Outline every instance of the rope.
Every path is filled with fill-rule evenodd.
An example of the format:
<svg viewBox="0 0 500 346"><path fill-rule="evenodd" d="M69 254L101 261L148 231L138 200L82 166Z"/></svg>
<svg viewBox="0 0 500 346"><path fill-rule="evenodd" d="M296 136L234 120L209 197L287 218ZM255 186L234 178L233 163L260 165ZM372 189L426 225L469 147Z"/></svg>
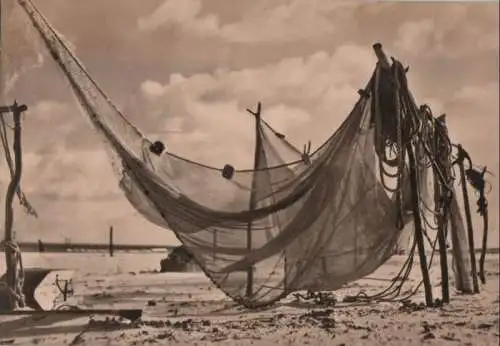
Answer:
<svg viewBox="0 0 500 346"><path fill-rule="evenodd" d="M14 175L14 164L10 150L6 128L6 123L3 115L0 113L0 123L1 127L0 132L0 141L2 142L2 146L4 151L6 162L12 179ZM24 193L18 185L16 192L20 204L28 215L30 215L36 218L39 216L36 211L27 199Z"/></svg>
<svg viewBox="0 0 500 346"><path fill-rule="evenodd" d="M380 91L381 79L388 76L382 76L383 72L380 66L378 66L374 75L375 82L371 89L374 96L372 99L372 111L374 115L375 129L375 146L379 161L379 170L380 180L385 189L391 193L396 193L396 201L398 208L398 217L397 224L401 230L403 226L402 216L403 210L402 187L402 182L405 164L404 145L412 138L407 135L416 132L407 128L407 120L398 117L394 123L388 116L383 116L380 103L382 102ZM398 273L391 281L390 285L380 292L368 296L365 291L361 290L358 294L351 296L346 296L343 302L351 302L362 301L366 302L375 301L393 301L399 295L404 284L408 279L413 265L416 242L414 238L412 246L412 250ZM317 303L323 301L331 302L322 296L312 295L309 291L307 296L296 295L296 298L308 299L312 299ZM396 187L389 187L387 183L387 178L396 178ZM386 166L396 168L396 173L391 173L387 171ZM393 75L389 82L395 83L395 70L393 70ZM394 158L387 157L387 148L390 153L394 154ZM389 136L396 133L396 142ZM395 125L395 128L390 129L389 127Z"/></svg>
<svg viewBox="0 0 500 346"><path fill-rule="evenodd" d="M323 197L318 189L313 190L314 184L324 183L328 188L328 179L332 178L321 173L323 167L329 164L337 150L338 132L348 125L350 115L338 130L321 146L311 155L310 148L306 146L303 152L297 152L301 156L300 160L274 167L266 167L259 170L267 172L275 168L297 164L310 163L309 158L325 146L321 156L312 162L315 166L294 181L301 181L291 193L271 206L261 207L253 211L227 212L213 211L187 198L164 194L161 205L145 176L149 171L143 167L144 162L136 160L137 154L112 133L110 126L96 114L98 105L90 101L90 92L82 90L82 85L75 76L79 72L97 94L126 129L137 139L147 140L112 103L45 19L29 0L19 0L44 40L54 58L68 78L81 104L86 110L90 118L109 142L116 153L123 161L122 177L130 178L149 200L152 206L169 225L188 223L195 233L201 229L241 229L250 220L264 217L288 208L312 191ZM408 88L405 70L401 63L393 59L392 70L387 71L378 66L367 88L372 92L371 105L375 123L375 147L379 161L381 182L386 190L394 194L398 213L396 222L399 229L403 228L404 198L402 186L406 177L406 147L411 145L420 149L418 165L425 169L433 168L444 190L451 190L450 181L436 158L438 149L431 144L433 137L440 135L449 142L445 133L435 132L437 127L428 107L418 108ZM400 295L404 282L408 280L414 259L415 239L411 251L400 272L389 288L371 297L361 291L358 296L363 299L391 300ZM439 215L437 208L430 209L420 197L420 202L416 212L422 214L424 234L434 251L437 243L437 235L433 242L426 230L437 229L425 216L425 209L431 210L434 216ZM168 157L183 161L209 170L222 171L221 169L188 160L170 153L165 153ZM394 112L393 92L395 84L399 93L400 104L396 105L398 112ZM291 149L297 151L284 137L265 123L267 127ZM203 240L189 242L200 250L204 249ZM396 187L390 188L387 184L387 178L396 179ZM353 111L359 111L358 107L367 97L362 95ZM61 57L73 61L73 66L66 66ZM235 173L247 172L255 174L258 169L235 171ZM423 188L420 183L418 189L412 193L421 195ZM222 253L232 249L222 247L217 249ZM448 143L443 139L444 147L448 149ZM214 278L208 271L204 269L207 276ZM397 172L389 172L389 167L394 168ZM209 250L214 251L213 247L205 245ZM398 117L390 116L399 112ZM242 303L247 306L253 302ZM428 266L432 263L433 253ZM446 152L448 156L451 150Z"/></svg>
<svg viewBox="0 0 500 346"><path fill-rule="evenodd" d="M403 66L393 59L391 79L387 83L399 83L400 87L401 111L402 116L391 121L387 115L382 119L379 100L380 66L378 69L374 88L375 96L372 105L375 116L375 126L382 127L376 130L376 136L387 136L380 138L375 138L375 145L379 160L380 180L387 191L396 194L396 201L399 211L399 219L403 210L402 180L405 173L405 165L404 148L409 141L422 150L415 150L419 153L417 161L421 169L428 169L432 167L434 172L438 176L439 186L443 187L441 193L448 193L451 189L453 178L444 179L451 174L445 174L444 169L436 160L438 153L450 161L451 151L451 145L448 135L432 115L430 108L426 105L421 106L419 112L408 90ZM362 290L358 294L345 297L344 301L349 302L364 301L362 302L382 301L403 302L414 296L424 281L422 279L412 291L400 298L401 291L411 272L413 265L416 246L416 241L414 237L410 252L397 275L392 279L390 285L381 291L371 295ZM433 209L428 206L423 198L419 198L419 212L423 221L423 232L432 249L432 253L428 266L428 271L431 267L438 240L438 233L432 241L428 233L428 229L438 230L437 217L441 215L443 209L450 200L445 198L441 198L443 205L437 206ZM386 178L396 178L396 187L388 187ZM425 215L426 210L431 212L434 218L434 226ZM441 148L429 147L435 138L439 142ZM392 173L387 171L386 166L396 167L396 172ZM420 183L416 192L421 197L423 187ZM387 158L387 151L394 154L395 158ZM395 125L395 128L382 130L381 128ZM396 133L395 142L389 135Z"/></svg>
<svg viewBox="0 0 500 346"><path fill-rule="evenodd" d="M7 281L9 279L6 274L4 281L0 281L0 285L4 287L8 292L11 300L17 302L17 305L21 307L25 307L25 297L23 293L24 281L24 272L21 253L20 249L17 243L10 241L3 241L2 243L6 249L6 251L11 251L14 253L15 265L16 270L12 273L13 277L13 281L15 284L14 288L10 287Z"/></svg>
<svg viewBox="0 0 500 346"><path fill-rule="evenodd" d="M25 298L23 293L24 281L24 272L20 248L13 240L3 241L7 260L13 260L14 263L8 263L7 273L4 280L1 284L4 286L8 293L13 306L25 307ZM13 181L17 179L17 173L10 151L7 134L5 120L3 114L0 114L0 122L1 126L0 133L0 138L4 151L7 164L9 168L10 174ZM29 214L36 216L36 213L27 200L25 196L22 192L19 186L17 186L16 193L21 204ZM9 185L9 193L15 191L11 191ZM12 273L9 269L13 269ZM18 158L16 155L16 161ZM8 197L14 197L9 195Z"/></svg>
<svg viewBox="0 0 500 346"><path fill-rule="evenodd" d="M488 226L488 202L486 198L485 193L486 181L484 180L484 176L486 172L486 167L483 168L481 172L473 168L472 163L470 168L466 171L467 180L470 184L475 190L478 194L477 207L478 205L477 213L482 216L483 222L483 232L481 253L479 263L479 270L478 275L483 285L486 283L484 268L487 250Z"/></svg>

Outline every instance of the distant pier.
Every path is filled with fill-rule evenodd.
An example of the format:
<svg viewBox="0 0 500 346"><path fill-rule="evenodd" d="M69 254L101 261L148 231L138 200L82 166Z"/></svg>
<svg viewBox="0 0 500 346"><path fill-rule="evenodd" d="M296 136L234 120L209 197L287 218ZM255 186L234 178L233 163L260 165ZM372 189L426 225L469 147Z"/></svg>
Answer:
<svg viewBox="0 0 500 346"><path fill-rule="evenodd" d="M85 252L89 251L98 252L109 252L109 243L69 243L43 242L43 252L48 253L73 252ZM149 245L127 244L113 244L113 250L116 252L139 251L145 251L162 250L169 251L176 247L175 245L163 245L153 244ZM39 241L33 242L17 242L22 252L39 252L40 246ZM3 245L0 243L0 251L3 251Z"/></svg>

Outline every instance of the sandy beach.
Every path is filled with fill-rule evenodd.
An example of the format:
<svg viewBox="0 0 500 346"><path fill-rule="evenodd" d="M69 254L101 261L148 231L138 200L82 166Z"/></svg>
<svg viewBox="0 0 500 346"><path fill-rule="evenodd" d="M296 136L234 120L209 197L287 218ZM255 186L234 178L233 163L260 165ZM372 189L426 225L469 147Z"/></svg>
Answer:
<svg viewBox="0 0 500 346"><path fill-rule="evenodd" d="M5 160L0 176L3 227L6 255L0 262L0 278L21 251L24 267L74 271L69 299L39 303L50 310L0 312L0 345L100 346L117 345L288 345L333 346L500 345L500 260L498 251L487 255L485 281L478 294L460 294L450 276L450 302L442 306L439 253L428 259L434 306L426 308L418 259L398 295L407 299L353 301L352 296L372 296L393 284L408 256L396 255L378 267L391 252L409 248L410 237L417 238L420 252L449 248L456 253L476 248L499 248L499 158L498 3L447 2L314 0L242 1L161 0L147 1L98 0L0 0L0 134ZM139 250L138 244L173 245L182 243L189 258L197 258L220 285L253 297L278 287L341 287L328 295L330 305L292 294L267 308L251 310L235 304L201 272L160 273L160 261L168 256L166 251ZM46 297L61 288L53 275L33 270L29 279L44 279ZM21 298L22 288L15 276L7 276L3 290ZM138 309L143 315L134 321L112 314L120 309ZM434 243L432 234L446 235L450 237ZM375 267L379 269L354 282ZM448 271L453 275L451 254ZM405 226L409 237L401 237Z"/></svg>
<svg viewBox="0 0 500 346"><path fill-rule="evenodd" d="M339 303L332 307L317 306L310 302L290 297L272 307L256 311L249 311L237 306L228 299L200 273L158 273L158 262L166 254L156 253L144 254L118 253L113 259L103 254L25 254L25 264L79 269L74 278L75 295L67 302L88 308L144 308L144 316L139 322L132 323L109 316L76 316L0 317L0 345L140 345L144 344L175 345L209 345L213 343L231 345L411 345L498 345L500 340L499 321L499 255L489 255L486 268L487 282L478 296L458 295L452 290L452 303L441 308L423 309L417 305L424 301L421 291L411 301L417 304L409 306L395 302L387 303L353 304L341 303L343 296L364 290L368 293L382 290L399 269L405 257L395 256L376 272L364 279L353 283L334 293ZM431 272L435 298L440 298L438 262L436 260ZM410 281L405 289L411 289L420 279L416 264Z"/></svg>

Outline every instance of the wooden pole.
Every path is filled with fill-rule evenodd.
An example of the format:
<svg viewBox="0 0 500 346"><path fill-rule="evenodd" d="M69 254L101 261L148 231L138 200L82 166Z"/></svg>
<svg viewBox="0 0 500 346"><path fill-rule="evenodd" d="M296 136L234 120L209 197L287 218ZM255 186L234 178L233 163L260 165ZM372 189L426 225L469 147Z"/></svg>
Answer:
<svg viewBox="0 0 500 346"><path fill-rule="evenodd" d="M478 206L478 210L479 214L483 217L483 232L481 253L479 263L479 277L483 285L486 284L486 280L484 268L487 250L488 234L488 202L485 195L485 187L486 183L484 178L487 168L488 167L484 167L481 173L481 181L477 181L475 186L479 193Z"/></svg>
<svg viewBox="0 0 500 346"><path fill-rule="evenodd" d="M410 178L412 193L412 202L415 231L415 239L417 244L424 287L426 304L428 306L433 306L432 288L430 280L425 252L422 223L419 206L418 181L416 170L416 163L413 148L411 142L407 140L406 148L410 169ZM379 67L383 69L389 69L391 65L384 52L380 43L376 43L372 45L379 62ZM401 114L399 114L401 109L399 94L399 84L396 80L395 100L396 115L401 120Z"/></svg>
<svg viewBox="0 0 500 346"><path fill-rule="evenodd" d="M486 284L486 280L485 276L484 267L486 256L487 249L488 233L488 209L487 204L482 211L483 221L483 229L482 248L479 263L479 276L481 281L483 285ZM479 197L482 198L484 202L484 187L480 192L481 196Z"/></svg>
<svg viewBox="0 0 500 346"><path fill-rule="evenodd" d="M253 114L255 118L255 124L256 138L254 158L254 169L258 168L262 151L261 124L261 103L259 102L257 106L257 110L255 113L247 108L247 112ZM256 200L255 200L257 184L256 174L254 171L252 179L250 196L249 201L249 211L253 211L256 206ZM247 278L246 297L250 299L253 295L253 272L254 268L252 265L247 272ZM247 238L246 240L248 253L252 251L252 220L249 220L247 228Z"/></svg>
<svg viewBox="0 0 500 346"><path fill-rule="evenodd" d="M464 162L463 157L464 159L467 155L465 151L460 144L458 147L459 153L458 155L461 159L457 161L459 166L461 183L466 220L468 237L470 259L471 263L471 267L473 284L474 293L479 293L479 288L477 271L476 264L475 250L473 229L471 215L470 207L467 189L467 185L465 173Z"/></svg>
<svg viewBox="0 0 500 346"><path fill-rule="evenodd" d="M10 307L13 311L19 307L24 307L25 303L23 299L21 278L19 274L24 274L19 272L20 268L18 267L20 259L20 255L15 247L15 239L13 229L14 216L13 205L13 200L16 192L19 186L22 174L22 157L21 134L21 114L28 108L24 105L19 105L15 102L13 106L7 107L0 107L1 116L5 116L5 114L10 112L13 114L14 126L14 133L13 146L15 158L15 162L14 173L8 186L5 202L5 222L4 226L5 230L4 238L5 244L4 248L7 268L6 277L6 283L8 287L17 297L11 295L10 300Z"/></svg>
<svg viewBox="0 0 500 346"><path fill-rule="evenodd" d="M441 210L438 210L438 238L440 258L441 279L442 303L449 303L449 277L447 255L446 237L448 221L449 205L448 194L452 193L446 189L448 188L439 183L438 169L440 169L446 182L451 182L450 176L449 157L444 157L440 154L439 149L440 147L439 138L436 133L436 129L438 126L442 126L444 131L446 128L444 115L437 120L441 123L435 123L434 131L434 155L436 156L438 167L434 167L434 179L435 201L435 205L441 206Z"/></svg>
<svg viewBox="0 0 500 346"><path fill-rule="evenodd" d="M425 251L421 216L420 214L418 190L418 181L416 173L416 163L411 142L406 145L410 168L410 178L412 193L412 206L414 219L415 237L417 244L419 256L419 261L423 280L426 304L428 307L433 306L433 299L432 288L429 275Z"/></svg>
<svg viewBox="0 0 500 346"><path fill-rule="evenodd" d="M38 243L38 252L41 253L45 252L45 248L43 243L39 238Z"/></svg>
<svg viewBox="0 0 500 346"><path fill-rule="evenodd" d="M446 237L448 216L448 209L445 205L443 208L443 215L439 215L438 228L438 238L440 257L441 279L442 303L449 303L450 299L449 294L449 277L447 255Z"/></svg>
<svg viewBox="0 0 500 346"><path fill-rule="evenodd" d="M109 231L109 253L110 257L113 257L114 255L114 250L113 233L113 226L110 226Z"/></svg>

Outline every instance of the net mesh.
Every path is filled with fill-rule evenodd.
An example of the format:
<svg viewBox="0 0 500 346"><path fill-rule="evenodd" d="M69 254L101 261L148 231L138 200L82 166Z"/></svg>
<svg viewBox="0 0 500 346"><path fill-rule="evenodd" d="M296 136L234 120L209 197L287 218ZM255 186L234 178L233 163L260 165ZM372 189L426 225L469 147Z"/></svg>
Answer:
<svg viewBox="0 0 500 346"><path fill-rule="evenodd" d="M150 150L151 142L112 103L31 1L19 0L43 39L48 49L67 78L83 112L104 140L121 188L131 204L148 220L175 233L209 278L230 297L247 306L267 305L296 290L335 290L374 271L391 256L400 236L396 221L404 196L389 195L378 178L380 142L373 121L376 111L370 91L363 93L349 115L337 131L319 149L308 155L299 152L264 122L256 121L256 141L255 164L253 170L235 170L230 177L221 169L200 164L164 151L159 156ZM407 174L402 174L404 187L408 187ZM394 132L386 135L396 140L398 134ZM366 90L372 87L373 76Z"/></svg>
<svg viewBox="0 0 500 346"><path fill-rule="evenodd" d="M471 274L471 263L468 251L467 236L466 230L459 210L457 199L453 199L451 203L451 216L450 220L451 236L453 251L453 264L452 268L455 276L455 285L456 289L462 292L471 293L473 292L473 284Z"/></svg>

